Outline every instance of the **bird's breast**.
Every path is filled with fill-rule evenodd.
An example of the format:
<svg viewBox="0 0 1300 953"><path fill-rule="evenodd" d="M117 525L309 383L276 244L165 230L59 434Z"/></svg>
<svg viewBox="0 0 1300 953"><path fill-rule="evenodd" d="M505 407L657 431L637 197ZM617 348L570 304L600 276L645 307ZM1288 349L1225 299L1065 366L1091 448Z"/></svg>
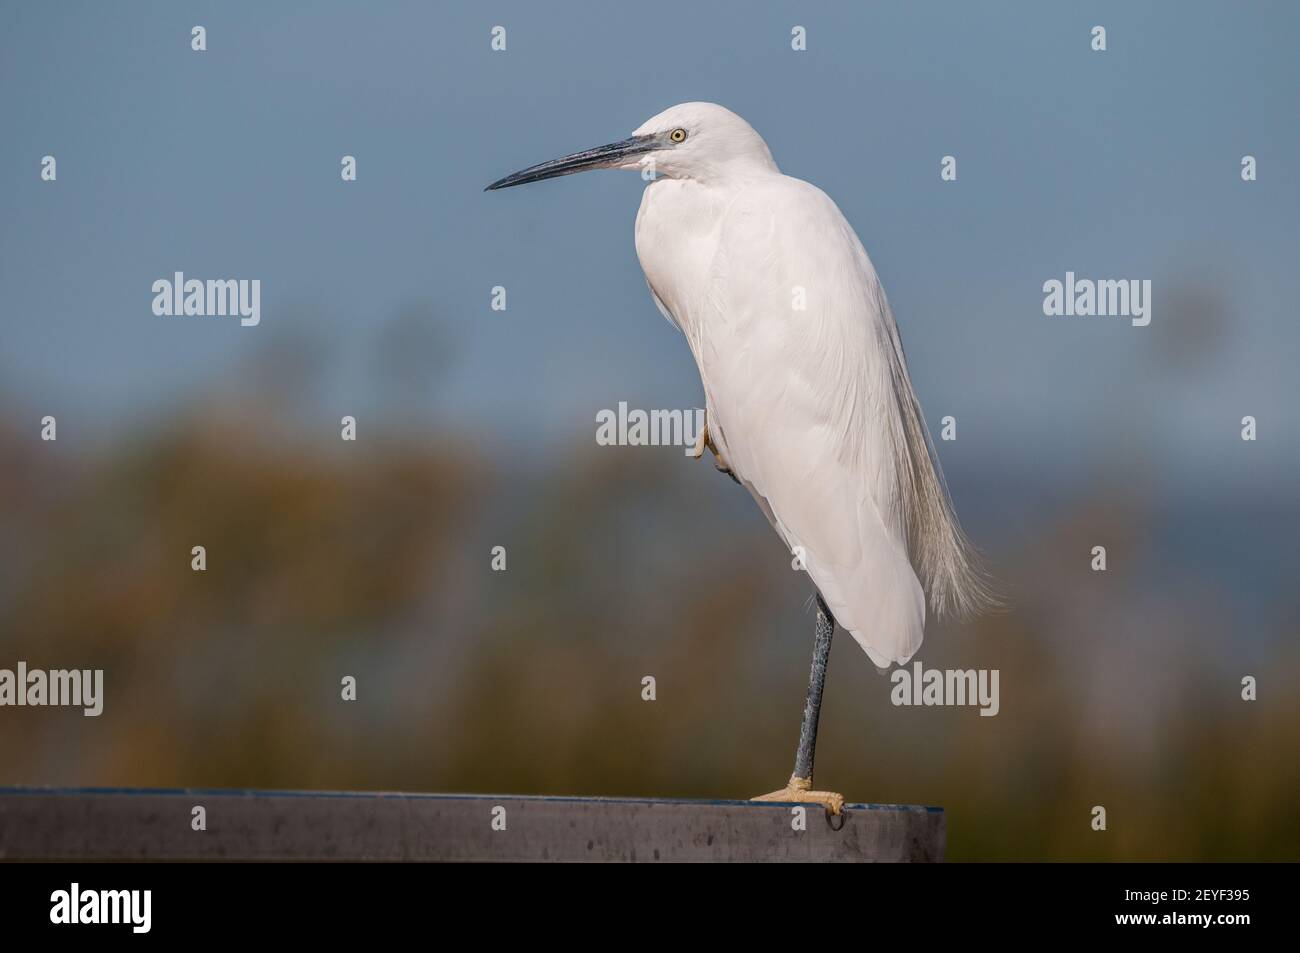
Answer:
<svg viewBox="0 0 1300 953"><path fill-rule="evenodd" d="M646 186L636 220L635 239L637 254L648 284L678 327L693 341L699 336L702 306L707 302L711 266L716 254L720 221L725 208L724 198L717 190L689 180L661 179Z"/></svg>

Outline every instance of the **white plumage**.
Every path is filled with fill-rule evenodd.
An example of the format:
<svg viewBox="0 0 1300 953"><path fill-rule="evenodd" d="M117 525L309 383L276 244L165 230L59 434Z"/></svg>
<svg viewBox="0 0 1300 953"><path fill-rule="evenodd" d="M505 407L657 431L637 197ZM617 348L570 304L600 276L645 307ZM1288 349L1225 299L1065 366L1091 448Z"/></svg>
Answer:
<svg viewBox="0 0 1300 953"><path fill-rule="evenodd" d="M848 630L878 667L907 662L921 646L928 603L936 614L963 614L989 606L993 601L951 507L909 376L894 318L870 260L853 230L834 203L818 188L781 174L764 142L744 120L718 105L688 102L657 115L626 139L531 166L488 185L495 190L599 168L653 170L636 219L636 249L653 298L666 317L684 333L698 367L706 399L705 439L695 451L711 446L722 467L748 489L786 545L809 572L825 604L818 605L812 666L793 772L785 787L754 799L761 802L821 803L832 816L845 808L842 793L813 790L813 764L823 691L835 620Z"/></svg>
<svg viewBox="0 0 1300 953"><path fill-rule="evenodd" d="M691 103L674 107L649 120L633 136L650 138L683 129L688 137L673 149L651 153L657 178L646 186L636 222L636 249L648 283L660 310L684 333L699 369L706 400L706 426L721 459L753 496L785 543L803 562L833 614L879 667L908 661L922 644L927 603L936 614L964 614L992 603L973 554L954 517L905 363L898 331L879 279L855 232L829 197L808 183L781 174L763 140L743 119L715 104ZM641 167L644 158L621 166Z"/></svg>

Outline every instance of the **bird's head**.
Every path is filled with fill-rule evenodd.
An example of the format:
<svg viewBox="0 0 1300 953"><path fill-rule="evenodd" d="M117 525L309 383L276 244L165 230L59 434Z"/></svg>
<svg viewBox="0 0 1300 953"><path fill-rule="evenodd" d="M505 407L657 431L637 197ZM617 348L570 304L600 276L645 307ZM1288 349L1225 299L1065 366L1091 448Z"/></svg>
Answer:
<svg viewBox="0 0 1300 953"><path fill-rule="evenodd" d="M723 107L710 103L695 102L674 106L648 120L628 138L529 167L492 183L486 190L495 190L594 169L610 168L653 171L653 175L707 181L726 175L739 176L755 171L775 172L776 166L764 141L745 120Z"/></svg>

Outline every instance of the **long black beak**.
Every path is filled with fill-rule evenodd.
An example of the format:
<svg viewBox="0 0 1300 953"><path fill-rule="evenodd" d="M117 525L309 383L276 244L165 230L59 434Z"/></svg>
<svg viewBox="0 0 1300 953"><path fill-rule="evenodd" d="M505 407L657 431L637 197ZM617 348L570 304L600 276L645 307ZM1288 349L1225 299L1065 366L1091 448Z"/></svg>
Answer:
<svg viewBox="0 0 1300 953"><path fill-rule="evenodd" d="M535 165L500 179L486 187L485 191L496 190L590 170L617 166L629 157L651 152L661 147L658 136L649 135L633 137Z"/></svg>

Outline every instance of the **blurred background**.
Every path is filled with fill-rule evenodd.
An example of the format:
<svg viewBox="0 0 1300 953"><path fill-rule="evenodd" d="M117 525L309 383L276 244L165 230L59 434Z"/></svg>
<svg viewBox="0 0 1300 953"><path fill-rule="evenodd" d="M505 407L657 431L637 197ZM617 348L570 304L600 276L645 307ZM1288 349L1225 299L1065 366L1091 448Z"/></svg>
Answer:
<svg viewBox="0 0 1300 953"><path fill-rule="evenodd" d="M700 407L703 395L685 342L654 310L634 256L632 226L642 182L611 171L486 195L483 185L522 166L620 137L676 101L716 100L749 119L785 171L824 187L859 231L889 292L931 428L955 415L959 439L938 446L957 509L1013 603L1009 613L927 633L925 666L1000 669L1001 710L892 707L889 683L843 633L833 649L818 754L818 782L857 800L943 805L951 859L1295 859L1300 856L1300 673L1294 364L1298 353L1296 7L1280 3L772 5L662 1L650 8L584 4L5 3L0 19L0 667L104 668L107 699L99 719L72 709L0 709L0 784L261 787L741 798L778 788L790 773L811 650L810 587L743 490L675 447L597 447L598 410ZM1082 277L1153 279L1153 322L1043 317L1041 284L1070 270ZM262 279L262 322L154 316L151 283L180 270L190 277ZM939 181L941 156L958 158L957 182ZM339 440L342 415L358 418L357 442ZM207 27L207 53L190 51L192 25ZM341 156L357 157L358 181L340 181ZM1089 570L1094 545L1107 546L1109 571ZM1108 51L1090 51L1093 25L1108 28ZM507 27L507 52L489 50L492 26ZM1258 157L1259 181L1240 180L1245 154ZM1258 418L1258 441L1240 440L1242 416ZM808 29L808 51L790 51L794 24ZM43 155L57 158L57 182L39 180ZM58 418L57 442L39 439L43 416ZM193 545L207 547L208 571L190 570ZM342 676L358 678L357 701L340 700ZM1243 676L1258 678L1259 700L1241 701ZM508 288L508 310L489 309L494 285ZM1089 828L1096 804L1108 809L1108 831ZM642 676L657 678L657 701L641 700ZM507 547L507 572L489 569L496 545Z"/></svg>

